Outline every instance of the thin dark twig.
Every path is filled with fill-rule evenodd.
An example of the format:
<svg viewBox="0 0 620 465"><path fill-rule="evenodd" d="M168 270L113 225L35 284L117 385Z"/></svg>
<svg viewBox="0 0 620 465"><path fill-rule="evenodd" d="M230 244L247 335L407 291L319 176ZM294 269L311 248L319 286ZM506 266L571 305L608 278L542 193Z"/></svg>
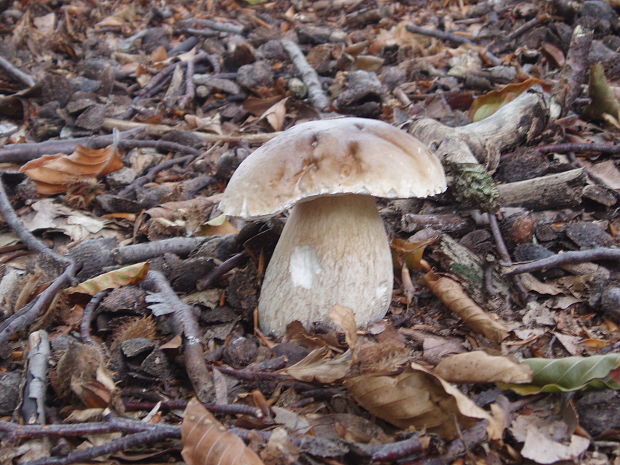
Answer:
<svg viewBox="0 0 620 465"><path fill-rule="evenodd" d="M78 462L90 461L98 457L120 451L124 451L133 447L136 447L170 438L180 438L180 430L169 430L149 431L151 430L133 434L116 439L102 445L75 451L61 457L48 457L33 461L24 462L23 465L67 465Z"/></svg>
<svg viewBox="0 0 620 465"><path fill-rule="evenodd" d="M243 259L247 256L245 252L241 252L236 254L229 258L212 270L203 278L197 283L197 290L203 290L207 289L213 285L216 281L226 273L230 271L241 263Z"/></svg>
<svg viewBox="0 0 620 465"><path fill-rule="evenodd" d="M155 148L157 150L171 152L185 153L190 155L199 156L202 152L199 150L189 146L169 141L155 140L147 140L132 139L128 140L124 140L119 143L120 147L125 149L139 147Z"/></svg>
<svg viewBox="0 0 620 465"><path fill-rule="evenodd" d="M213 413L228 415L236 415L238 414L252 416L258 418L264 417L260 409L248 405L240 404L227 404L203 403L203 406ZM149 402L125 401L124 404L125 408L129 411L142 410L150 410L156 406L157 402ZM185 409L187 405L187 401L163 401L159 403L161 409Z"/></svg>
<svg viewBox="0 0 620 465"><path fill-rule="evenodd" d="M507 39L510 41L515 39L531 29L541 24L547 23L550 19L548 15L543 14L532 19L523 24L516 29L507 36Z"/></svg>
<svg viewBox="0 0 620 465"><path fill-rule="evenodd" d="M82 320L80 326L80 334L81 338L84 343L93 345L97 345L97 341L93 340L90 334L90 327L92 320L94 312L104 298L109 292L108 290L104 290L94 295L84 309Z"/></svg>
<svg viewBox="0 0 620 465"><path fill-rule="evenodd" d="M608 248L603 247L581 251L572 251L561 253L542 259L508 268L503 274L507 276L535 271L544 270L550 268L564 265L581 263L602 260L620 260L620 249L616 248Z"/></svg>
<svg viewBox="0 0 620 465"><path fill-rule="evenodd" d="M489 224L491 228L492 234L494 238L498 252L502 261L506 264L511 264L512 262L508 251L504 241L497 221L497 217L492 213L488 213Z"/></svg>
<svg viewBox="0 0 620 465"><path fill-rule="evenodd" d="M405 25L406 30L412 33L419 34L435 38L460 44L471 44L475 43L471 39L448 32L434 29L425 28L413 25Z"/></svg>
<svg viewBox="0 0 620 465"><path fill-rule="evenodd" d="M598 152L604 154L620 154L620 144L589 143L559 143L557 144L551 144L535 147L536 150L542 153L557 152L557 153L576 152Z"/></svg>
<svg viewBox="0 0 620 465"><path fill-rule="evenodd" d="M135 433L145 431L152 431L158 429L171 432L175 432L178 426L157 424L135 421L127 422L114 420L107 422L91 422L75 424L24 425L5 421L0 421L0 432L3 433L7 440L13 440L22 438L53 437L84 436L94 434L103 434L113 432ZM157 429L152 428L153 425L157 425Z"/></svg>
<svg viewBox="0 0 620 465"><path fill-rule="evenodd" d="M278 373L274 373L262 371L247 369L234 369L221 366L217 366L218 371L222 373L233 377L238 379L249 380L267 380L288 381L292 379L285 375Z"/></svg>
<svg viewBox="0 0 620 465"><path fill-rule="evenodd" d="M189 161L196 157L192 155L186 155L186 156L175 158L161 162L156 166L150 169L145 175L138 178L118 192L117 195L120 197L126 196L138 188L153 180L157 173L172 166Z"/></svg>
<svg viewBox="0 0 620 465"><path fill-rule="evenodd" d="M113 142L113 134L107 134L109 135L84 137L64 140L52 140L36 143L10 144L0 148L0 162L23 163L37 158L43 155L59 153L69 153L73 152L78 144L84 145L93 148L100 148L109 145ZM119 134L122 139L136 135L146 130L141 127L123 131Z"/></svg>

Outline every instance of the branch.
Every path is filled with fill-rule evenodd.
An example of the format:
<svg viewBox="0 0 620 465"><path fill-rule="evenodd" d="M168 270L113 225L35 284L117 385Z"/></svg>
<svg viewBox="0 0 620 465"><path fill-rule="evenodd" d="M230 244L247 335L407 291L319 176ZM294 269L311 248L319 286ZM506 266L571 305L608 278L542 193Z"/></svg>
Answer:
<svg viewBox="0 0 620 465"><path fill-rule="evenodd" d="M302 80L306 85L308 89L308 96L311 103L320 110L325 110L329 105L329 100L322 88L316 70L310 66L298 45L290 40L281 40L282 45L290 57L293 64L301 75Z"/></svg>
<svg viewBox="0 0 620 465"><path fill-rule="evenodd" d="M163 274L157 271L149 271L144 283L146 287L154 288L160 293L165 301L173 310L173 318L178 332L184 336L184 351L185 367L197 397L202 402L206 402L212 398L214 394L213 382L205 361L199 328L192 307L181 301L173 290Z"/></svg>
<svg viewBox="0 0 620 465"><path fill-rule="evenodd" d="M17 68L17 67L1 56L0 57L0 69L2 69L10 76L14 79L23 84L29 88L35 86L35 81L33 77Z"/></svg>
<svg viewBox="0 0 620 465"><path fill-rule="evenodd" d="M405 29L409 32L436 38L442 40L451 42L459 44L472 44L475 42L470 39L466 37L455 34L449 32L436 29L432 29L420 27L413 25L406 25Z"/></svg>
<svg viewBox="0 0 620 465"><path fill-rule="evenodd" d="M602 247L593 249L581 251L572 251L560 253L549 257L524 264L504 268L504 275L510 276L511 275L543 270L558 266L588 262L600 260L611 260L620 261L620 249L616 248L606 248Z"/></svg>

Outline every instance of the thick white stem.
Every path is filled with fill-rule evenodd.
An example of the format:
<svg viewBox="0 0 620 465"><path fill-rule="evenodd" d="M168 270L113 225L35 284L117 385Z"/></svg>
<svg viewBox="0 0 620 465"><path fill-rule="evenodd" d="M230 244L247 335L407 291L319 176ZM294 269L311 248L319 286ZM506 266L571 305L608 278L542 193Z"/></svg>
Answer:
<svg viewBox="0 0 620 465"><path fill-rule="evenodd" d="M393 278L392 262L387 236L373 198L365 195L343 195L322 197L297 204L292 211L266 271L258 307L260 326L264 332L281 335L290 321L299 320L307 327L314 321L330 323L328 315L335 304L350 307L354 312L358 326L363 326L384 316L390 306Z"/></svg>

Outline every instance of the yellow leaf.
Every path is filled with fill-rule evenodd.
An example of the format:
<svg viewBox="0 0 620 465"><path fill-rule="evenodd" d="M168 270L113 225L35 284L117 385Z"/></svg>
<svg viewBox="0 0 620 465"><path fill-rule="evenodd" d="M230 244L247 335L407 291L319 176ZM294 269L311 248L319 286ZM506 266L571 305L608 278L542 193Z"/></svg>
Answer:
<svg viewBox="0 0 620 465"><path fill-rule="evenodd" d="M106 273L97 276L66 290L69 293L78 293L87 294L92 296L103 290L120 288L121 287L134 284L143 280L148 272L149 266L149 262L141 262Z"/></svg>

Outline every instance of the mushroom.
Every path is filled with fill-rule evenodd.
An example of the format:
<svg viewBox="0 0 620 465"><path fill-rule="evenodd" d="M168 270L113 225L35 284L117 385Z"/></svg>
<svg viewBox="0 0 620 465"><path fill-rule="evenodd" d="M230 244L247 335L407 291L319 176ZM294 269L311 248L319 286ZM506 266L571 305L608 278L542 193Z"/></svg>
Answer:
<svg viewBox="0 0 620 465"><path fill-rule="evenodd" d="M266 271L258 304L259 326L265 332L282 335L288 323L298 319L307 327L316 320L328 323L328 314L336 303L353 309L358 326L363 326L384 317L390 306L393 282L393 267L387 235L373 197L396 198L424 197L442 192L447 188L443 169L437 157L418 139L382 121L359 118L342 118L303 123L286 130L255 151L241 163L231 178L219 206L224 214L248 219L265 217L292 209Z"/></svg>

